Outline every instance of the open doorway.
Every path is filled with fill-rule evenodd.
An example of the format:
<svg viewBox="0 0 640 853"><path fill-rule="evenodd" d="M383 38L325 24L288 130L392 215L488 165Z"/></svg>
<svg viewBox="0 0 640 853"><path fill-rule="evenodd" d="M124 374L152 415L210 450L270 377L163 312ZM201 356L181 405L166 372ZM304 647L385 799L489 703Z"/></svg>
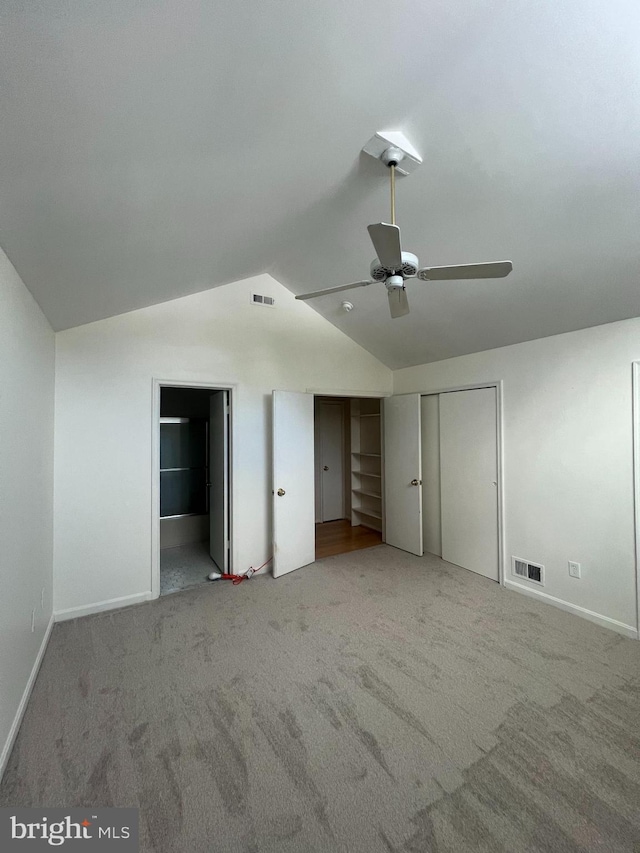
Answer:
<svg viewBox="0 0 640 853"><path fill-rule="evenodd" d="M229 452L230 416L229 390L225 389L211 389L165 386L160 388L159 453L159 476L160 596L206 583L210 572L230 572Z"/></svg>
<svg viewBox="0 0 640 853"><path fill-rule="evenodd" d="M379 545L383 540L383 479L380 400L376 398L353 398L322 396L315 395L314 403L315 475L315 549L316 559Z"/></svg>

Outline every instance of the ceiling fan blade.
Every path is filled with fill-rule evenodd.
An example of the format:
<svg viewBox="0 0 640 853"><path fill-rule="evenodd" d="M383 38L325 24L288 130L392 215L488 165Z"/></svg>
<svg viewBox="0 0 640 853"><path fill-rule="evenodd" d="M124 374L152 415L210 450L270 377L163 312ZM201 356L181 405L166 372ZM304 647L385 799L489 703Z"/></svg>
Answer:
<svg viewBox="0 0 640 853"><path fill-rule="evenodd" d="M417 277L424 281L455 280L467 279L498 278L508 275L512 271L513 266L511 261L498 261L494 262L478 263L450 266L442 266L425 268L418 270Z"/></svg>
<svg viewBox="0 0 640 853"><path fill-rule="evenodd" d="M368 226L368 231L378 259L383 266L396 271L402 267L402 257L400 235L400 230L398 226L385 223L376 223Z"/></svg>
<svg viewBox="0 0 640 853"><path fill-rule="evenodd" d="M407 315L409 312L407 293L404 288L393 288L388 290L388 297L391 317L394 319Z"/></svg>
<svg viewBox="0 0 640 853"><path fill-rule="evenodd" d="M325 289L295 296L295 299L300 300L305 300L329 294L347 290L354 288L367 286L374 283L372 280L363 280L357 282Z"/></svg>

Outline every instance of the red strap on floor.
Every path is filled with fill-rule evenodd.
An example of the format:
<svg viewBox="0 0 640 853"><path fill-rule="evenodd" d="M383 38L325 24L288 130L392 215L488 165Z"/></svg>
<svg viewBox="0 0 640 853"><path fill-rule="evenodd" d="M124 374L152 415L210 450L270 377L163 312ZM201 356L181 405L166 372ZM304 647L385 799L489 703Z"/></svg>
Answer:
<svg viewBox="0 0 640 853"><path fill-rule="evenodd" d="M233 585L237 585L250 578L258 571L269 563L272 558L270 558L262 564L258 569L253 569L251 566L246 573L242 575L223 573L220 579L225 580L232 580Z"/></svg>

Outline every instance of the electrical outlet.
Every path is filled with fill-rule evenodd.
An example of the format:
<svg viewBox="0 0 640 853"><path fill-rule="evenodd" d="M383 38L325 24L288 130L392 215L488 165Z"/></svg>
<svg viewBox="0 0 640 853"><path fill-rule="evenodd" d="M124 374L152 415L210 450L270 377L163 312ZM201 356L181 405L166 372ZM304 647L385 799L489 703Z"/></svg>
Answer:
<svg viewBox="0 0 640 853"><path fill-rule="evenodd" d="M35 630L35 607L32 611L31 624L31 632L33 633Z"/></svg>
<svg viewBox="0 0 640 853"><path fill-rule="evenodd" d="M569 561L568 564L569 576L576 578L581 578L581 568L580 563L571 561Z"/></svg>

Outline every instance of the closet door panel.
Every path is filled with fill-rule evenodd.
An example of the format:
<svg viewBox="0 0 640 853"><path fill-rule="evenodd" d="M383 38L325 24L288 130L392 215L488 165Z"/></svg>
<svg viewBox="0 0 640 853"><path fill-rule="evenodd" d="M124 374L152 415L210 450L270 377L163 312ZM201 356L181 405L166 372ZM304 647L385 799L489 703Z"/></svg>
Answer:
<svg viewBox="0 0 640 853"><path fill-rule="evenodd" d="M439 424L439 395L431 395L422 397L421 404L422 464L423 536L424 551L442 557L441 522L440 447Z"/></svg>
<svg viewBox="0 0 640 853"><path fill-rule="evenodd" d="M495 388L483 388L440 394L439 399L440 424L441 504L442 551L443 559L497 581L499 577L498 556L497 424Z"/></svg>

